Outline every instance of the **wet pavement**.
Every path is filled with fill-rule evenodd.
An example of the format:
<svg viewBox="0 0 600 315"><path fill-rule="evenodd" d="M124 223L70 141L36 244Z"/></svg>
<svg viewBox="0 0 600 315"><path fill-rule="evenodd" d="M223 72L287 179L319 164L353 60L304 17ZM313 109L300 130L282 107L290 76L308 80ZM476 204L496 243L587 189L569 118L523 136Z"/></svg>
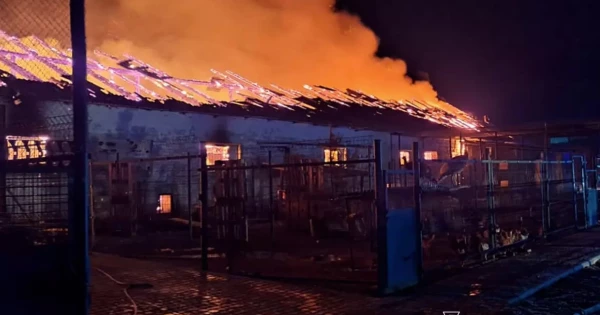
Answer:
<svg viewBox="0 0 600 315"><path fill-rule="evenodd" d="M548 314L567 314L572 315L596 304L600 303L600 267L594 266L583 270L571 276L559 281L553 285L539 292L530 298L514 306L506 309L511 311L515 314L529 315Z"/></svg>
<svg viewBox="0 0 600 315"><path fill-rule="evenodd" d="M564 237L557 241L544 243L533 247L531 254L504 259L462 273L417 290L410 295L379 298L364 294L344 292L328 288L324 285L294 284L214 273L203 276L199 271L199 261L184 262L139 260L95 253L92 258L93 267L100 268L118 280L130 284L151 284L153 287L132 287L127 291L137 305L139 314L151 315L218 314L440 314L444 311L460 310L462 314L527 314L529 300L514 307L507 307L506 302L520 293L545 281L551 277L600 252L600 229L596 229ZM124 286L116 284L98 271L94 271L92 282L92 314L133 314L132 304L123 291ZM552 311L544 313L544 307L540 305L540 312L530 314L563 314ZM569 310L588 306L574 304ZM563 300L559 295L546 300ZM595 296L589 296L593 305ZM538 294L531 299L541 299Z"/></svg>

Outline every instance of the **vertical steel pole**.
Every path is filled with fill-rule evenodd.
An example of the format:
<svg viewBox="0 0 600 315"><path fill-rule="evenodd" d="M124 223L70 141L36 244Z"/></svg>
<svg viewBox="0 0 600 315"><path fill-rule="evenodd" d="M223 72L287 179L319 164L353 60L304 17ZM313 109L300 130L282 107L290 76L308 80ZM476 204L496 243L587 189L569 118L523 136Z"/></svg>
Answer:
<svg viewBox="0 0 600 315"><path fill-rule="evenodd" d="M193 211L192 202L192 198L191 193L192 195L191 182L191 156L189 152L187 154L187 194L188 214L189 232L190 240L193 240L193 216L192 209Z"/></svg>
<svg viewBox="0 0 600 315"><path fill-rule="evenodd" d="M417 275L420 283L423 275L423 263L422 240L421 208L421 189L420 185L421 171L421 163L419 146L419 142L413 142L413 157L412 155L413 166L414 174L413 172L414 180L414 203L416 234L416 247L417 269Z"/></svg>
<svg viewBox="0 0 600 315"><path fill-rule="evenodd" d="M207 154L206 145L203 141L200 145L201 178L201 193L200 193L202 217L201 218L201 264L202 271L208 271L208 234L209 236L208 229L209 212L208 209L209 207L208 202L208 177Z"/></svg>
<svg viewBox="0 0 600 315"><path fill-rule="evenodd" d="M385 178L382 166L381 141L379 140L374 140L375 174L375 190L377 223L377 242L378 254L377 258L378 274L378 288L380 293L385 293L388 283L387 242L387 214Z"/></svg>
<svg viewBox="0 0 600 315"><path fill-rule="evenodd" d="M575 227L579 229L578 212L578 204L577 197L578 193L577 188L577 182L576 178L577 176L576 174L575 159L573 156L572 158L571 164L572 168L572 179L573 197L574 215L575 223Z"/></svg>
<svg viewBox="0 0 600 315"><path fill-rule="evenodd" d="M587 200L587 178L586 169L587 163L584 155L580 157L581 161L581 169L582 183L583 205L584 221L585 223L584 228L588 228L589 226L587 220L588 216L588 212L587 207L588 207Z"/></svg>
<svg viewBox="0 0 600 315"><path fill-rule="evenodd" d="M6 173L7 169L5 163L8 157L7 152L6 138L7 134L6 128L7 116L7 108L8 104L5 104L0 98L0 213L4 213L7 212L6 205Z"/></svg>
<svg viewBox="0 0 600 315"><path fill-rule="evenodd" d="M548 147L548 140L547 123L544 123L544 158L542 162L543 164L542 171L543 169L543 210L546 217L546 225L549 232L551 228L551 221L550 196L550 191L549 189L550 185L549 180L549 176L550 166L548 152L549 152Z"/></svg>
<svg viewBox="0 0 600 315"><path fill-rule="evenodd" d="M496 247L496 238L495 203L495 199L494 188L495 184L494 173L494 165L492 162L492 153L486 148L487 164L488 183L487 196L488 201L489 239L489 248L492 249Z"/></svg>
<svg viewBox="0 0 600 315"><path fill-rule="evenodd" d="M89 280L89 258L88 254L89 238L88 232L89 208L89 189L87 149L88 120L87 69L87 53L85 23L85 0L70 0L70 19L72 54L73 110L73 122L74 150L73 173L71 177L72 195L69 196L71 201L69 209L69 231L71 263L75 273L76 288L75 289L76 313L84 315L89 312L89 294L88 290Z"/></svg>
<svg viewBox="0 0 600 315"><path fill-rule="evenodd" d="M273 197L274 191L273 175L272 166L272 152L270 149L268 152L268 162L269 168L268 172L269 176L269 194L270 226L271 246L273 250L273 248L275 235L274 234L275 219L274 202L274 195Z"/></svg>
<svg viewBox="0 0 600 315"><path fill-rule="evenodd" d="M393 163L395 159L393 155L390 153L394 152L393 147L393 133L390 133L390 148L389 163L388 161L389 167L387 168L394 170L392 169L397 169L396 165Z"/></svg>

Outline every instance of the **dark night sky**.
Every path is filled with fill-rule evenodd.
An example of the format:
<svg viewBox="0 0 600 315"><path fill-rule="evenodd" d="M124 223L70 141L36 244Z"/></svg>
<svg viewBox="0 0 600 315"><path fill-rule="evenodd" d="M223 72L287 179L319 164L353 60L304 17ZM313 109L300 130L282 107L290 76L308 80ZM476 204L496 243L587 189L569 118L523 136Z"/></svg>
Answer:
<svg viewBox="0 0 600 315"><path fill-rule="evenodd" d="M479 116L487 113L495 123L517 123L531 121L547 121L579 119L600 119L600 112L596 113L596 109L599 104L596 90L600 89L600 1L588 0L547 1L539 0L485 0L481 1L463 0L418 0L338 0L338 7L359 15L365 24L374 30L381 40L379 55L402 58L407 62L410 73L426 72L440 95L448 101Z"/></svg>

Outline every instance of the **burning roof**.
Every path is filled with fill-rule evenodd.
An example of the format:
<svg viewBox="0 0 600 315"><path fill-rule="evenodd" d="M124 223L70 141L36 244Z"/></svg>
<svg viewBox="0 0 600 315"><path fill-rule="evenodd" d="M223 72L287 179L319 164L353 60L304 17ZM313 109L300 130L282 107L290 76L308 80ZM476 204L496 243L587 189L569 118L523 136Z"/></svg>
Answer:
<svg viewBox="0 0 600 315"><path fill-rule="evenodd" d="M247 106L297 112L306 110L307 114L324 110L315 104L325 103L330 107L371 109L375 112L383 110L394 110L444 126L476 131L483 125L473 117L446 103L434 104L420 100L385 100L351 89L342 90L316 85L306 85L297 90L284 88L274 84L262 86L234 72L211 70L213 77L209 80L182 79L171 76L131 56L115 57L99 51L94 51L88 58L88 80L102 92L108 95L117 95L132 101L150 100L163 103L169 100L177 100L193 106L213 105L218 107L235 106ZM71 84L69 80L72 61L70 50L63 50L33 36L22 39L0 32L0 86L5 85L9 76L28 81L50 82L62 87ZM90 89L90 96L97 97L96 92Z"/></svg>

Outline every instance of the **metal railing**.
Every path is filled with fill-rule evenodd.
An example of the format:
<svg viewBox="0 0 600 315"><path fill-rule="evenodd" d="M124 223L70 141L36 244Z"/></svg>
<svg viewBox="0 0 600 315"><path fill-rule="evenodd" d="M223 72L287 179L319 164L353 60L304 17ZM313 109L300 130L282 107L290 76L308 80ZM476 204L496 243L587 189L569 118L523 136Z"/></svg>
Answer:
<svg viewBox="0 0 600 315"><path fill-rule="evenodd" d="M522 247L523 242L567 230L586 226L586 173L584 157L576 156L569 161L527 160L462 160L458 159L444 160L420 160L420 179L416 181L412 170L387 172L388 210L415 207L413 193L415 182L419 182L420 209L422 236L423 263L426 270L443 266L473 262Z"/></svg>

